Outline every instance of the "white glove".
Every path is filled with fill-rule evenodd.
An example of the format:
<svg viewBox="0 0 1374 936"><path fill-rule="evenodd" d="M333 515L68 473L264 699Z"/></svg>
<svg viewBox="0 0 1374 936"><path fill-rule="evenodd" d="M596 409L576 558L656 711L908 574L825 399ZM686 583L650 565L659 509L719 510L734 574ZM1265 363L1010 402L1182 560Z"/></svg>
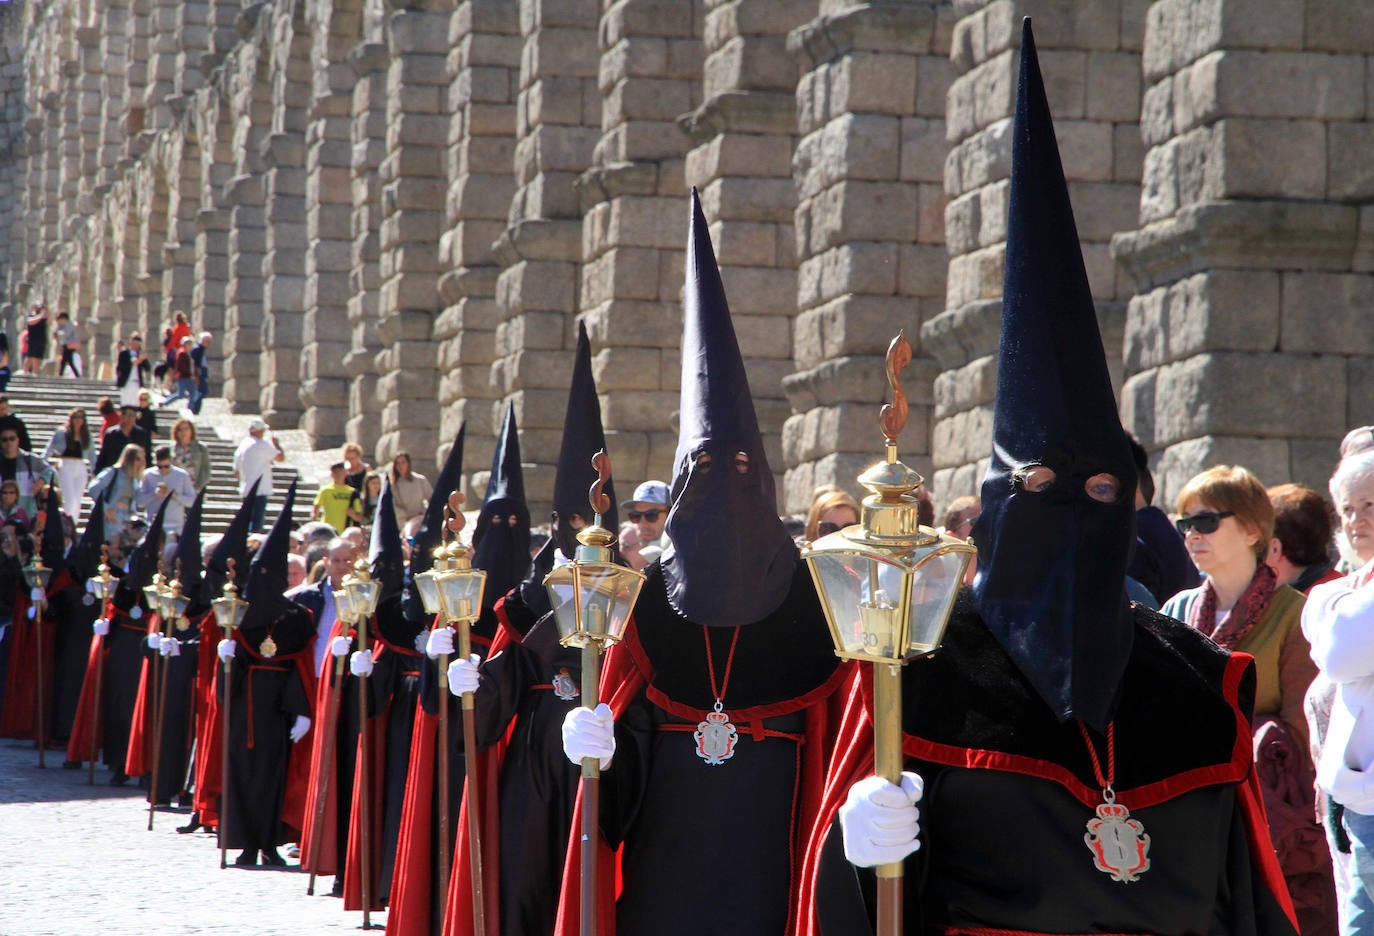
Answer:
<svg viewBox="0 0 1374 936"><path fill-rule="evenodd" d="M32 605L27 609L26 616L28 620L34 620L36 617L37 607Z"/></svg>
<svg viewBox="0 0 1374 936"><path fill-rule="evenodd" d="M467 659L457 659L450 663L447 672L449 690L454 696L477 691L480 679L479 666L481 659L478 655L473 654Z"/></svg>
<svg viewBox="0 0 1374 936"><path fill-rule="evenodd" d="M181 642L174 637L161 637L160 648L161 655L175 657L181 655Z"/></svg>
<svg viewBox="0 0 1374 936"><path fill-rule="evenodd" d="M923 797L923 779L911 771L903 771L900 788L877 776L868 777L853 786L838 813L846 858L860 868L901 861L920 848L919 810L915 804Z"/></svg>
<svg viewBox="0 0 1374 936"><path fill-rule="evenodd" d="M225 638L220 641L217 646L217 653L220 659L225 662L229 662L234 658L236 651L236 641L229 638Z"/></svg>
<svg viewBox="0 0 1374 936"><path fill-rule="evenodd" d="M342 657L347 656L350 652L351 646L351 642L349 638L342 636L334 638L331 643L330 650L331 654L335 657Z"/></svg>
<svg viewBox="0 0 1374 936"><path fill-rule="evenodd" d="M373 663L371 649L354 652L350 659L350 671L354 676L363 677L370 676L373 670Z"/></svg>
<svg viewBox="0 0 1374 936"><path fill-rule="evenodd" d="M424 650L429 658L436 659L443 654L451 654L455 652L454 641L454 632L452 628L444 627L438 627L431 630Z"/></svg>
<svg viewBox="0 0 1374 936"><path fill-rule="evenodd" d="M312 723L309 717L302 715L297 715L289 734L290 739L292 743L297 743L307 734L310 729Z"/></svg>
<svg viewBox="0 0 1374 936"><path fill-rule="evenodd" d="M109 631L109 620L104 618L100 618L93 622L93 633L98 636L102 637L108 635Z"/></svg>
<svg viewBox="0 0 1374 936"><path fill-rule="evenodd" d="M146 639L146 643L149 650L160 651L162 638L159 633L155 632L147 635Z"/></svg>
<svg viewBox="0 0 1374 936"><path fill-rule="evenodd" d="M614 723L612 713L608 705L601 703L593 711L579 705L569 711L563 722L562 731L563 746L566 756L575 764L580 764L584 757L598 758L602 769L609 767L615 751Z"/></svg>
<svg viewBox="0 0 1374 936"><path fill-rule="evenodd" d="M45 588L37 587L31 588L30 600L35 604L46 601L47 596Z"/></svg>

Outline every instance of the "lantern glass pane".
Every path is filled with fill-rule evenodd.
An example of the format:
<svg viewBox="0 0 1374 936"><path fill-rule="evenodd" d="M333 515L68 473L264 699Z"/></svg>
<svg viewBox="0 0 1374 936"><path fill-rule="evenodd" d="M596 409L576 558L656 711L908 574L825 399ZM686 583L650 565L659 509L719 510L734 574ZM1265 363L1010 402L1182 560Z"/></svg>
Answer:
<svg viewBox="0 0 1374 936"><path fill-rule="evenodd" d="M437 572L432 569L415 576L414 578L425 612L431 615L438 614L442 608L439 590L436 578Z"/></svg>
<svg viewBox="0 0 1374 936"><path fill-rule="evenodd" d="M969 554L964 552L947 552L932 555L919 564L913 577L909 614L907 656L917 656L933 652L939 645L969 559Z"/></svg>
<svg viewBox="0 0 1374 936"><path fill-rule="evenodd" d="M441 573L438 577L438 587L445 612L451 620L474 620L479 616L486 579L486 573L478 569L468 569L460 571L452 570Z"/></svg>
<svg viewBox="0 0 1374 936"><path fill-rule="evenodd" d="M906 569L900 565L852 553L825 553L807 558L820 581L822 597L832 621L838 652L849 658L894 660L900 658L905 639L900 630L907 617L900 612Z"/></svg>
<svg viewBox="0 0 1374 936"><path fill-rule="evenodd" d="M179 617L184 615L190 602L190 597L183 595L178 595L172 599L172 608L173 614Z"/></svg>
<svg viewBox="0 0 1374 936"><path fill-rule="evenodd" d="M643 583L643 577L622 566L598 563L578 563L561 567L549 575L545 583L553 605L561 640L569 646L582 646L591 636L613 643L621 638Z"/></svg>
<svg viewBox="0 0 1374 936"><path fill-rule="evenodd" d="M246 615L248 608L247 602L237 601L235 604L232 615L234 628L241 627Z"/></svg>
<svg viewBox="0 0 1374 936"><path fill-rule="evenodd" d="M379 596L379 583L374 580L359 579L353 584L354 594L353 598L356 612L361 616L366 617L374 614Z"/></svg>
<svg viewBox="0 0 1374 936"><path fill-rule="evenodd" d="M343 588L332 590L335 606L335 614L337 619L350 624L356 619L356 615L352 597L348 589Z"/></svg>

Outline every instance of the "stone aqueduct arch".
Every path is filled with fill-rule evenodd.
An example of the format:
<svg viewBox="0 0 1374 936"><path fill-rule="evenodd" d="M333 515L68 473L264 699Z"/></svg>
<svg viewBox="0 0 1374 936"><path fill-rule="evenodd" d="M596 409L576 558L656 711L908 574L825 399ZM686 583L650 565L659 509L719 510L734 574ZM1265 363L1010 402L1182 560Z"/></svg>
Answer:
<svg viewBox="0 0 1374 936"><path fill-rule="evenodd" d="M214 382L234 405L304 429L323 446L354 438L383 460L404 449L431 466L466 422L471 482L479 485L500 412L512 403L521 421L536 516L548 495L577 320L589 326L611 447L622 486L671 471L686 186L701 189L787 509L801 510L816 484L846 485L879 450L872 417L884 391L880 359L889 335L902 326L919 351L906 380L913 414L901 447L943 499L975 489L989 439L1019 18L1033 14L1100 321L1116 364L1125 422L1151 450L1166 501L1191 472L1215 460L1242 460L1268 480L1322 484L1343 427L1369 421L1374 350L1359 324L1374 300L1370 238L1374 176L1358 159L1374 135L1374 11L1338 0L889 0L269 0L60 0L11 4L0 16L0 296L13 323L18 306L40 296L70 306L85 323L92 361L136 328L155 334L175 308L218 335ZM1274 372L1303 375L1303 393L1271 378Z"/></svg>

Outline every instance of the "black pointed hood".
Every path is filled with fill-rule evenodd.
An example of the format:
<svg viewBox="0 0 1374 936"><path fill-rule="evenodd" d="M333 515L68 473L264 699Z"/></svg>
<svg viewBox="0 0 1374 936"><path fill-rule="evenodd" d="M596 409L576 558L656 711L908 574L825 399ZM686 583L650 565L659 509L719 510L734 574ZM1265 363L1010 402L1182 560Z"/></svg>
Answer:
<svg viewBox="0 0 1374 936"><path fill-rule="evenodd" d="M212 553L209 561L206 565L202 583L202 602L209 604L221 596L228 577L229 561L233 559L234 565L235 584L241 596L247 573L247 547L250 522L254 503L261 480L254 482Z"/></svg>
<svg viewBox="0 0 1374 936"><path fill-rule="evenodd" d="M314 632L308 611L285 596L288 586L288 568L287 557L290 551L290 533L293 527L292 517L298 482L293 480L277 517L251 562L241 596L249 604L241 628L247 641L258 646L265 637L271 636L277 647L276 654L290 654L303 649Z"/></svg>
<svg viewBox="0 0 1374 936"><path fill-rule="evenodd" d="M379 600L389 599L399 594L402 590L405 566L401 545L400 531L396 519L390 482L388 477L384 482L373 524L369 549L370 576L380 583Z"/></svg>
<svg viewBox="0 0 1374 936"><path fill-rule="evenodd" d="M85 528L67 557L68 566L77 583L84 586L85 580L95 575L102 557L102 548L105 543L104 492L95 498Z"/></svg>
<svg viewBox="0 0 1374 936"><path fill-rule="evenodd" d="M525 496L518 434L513 405L508 403L493 459L485 497L473 530L473 566L488 572L483 601L483 608L490 608L523 579L530 565L530 516Z"/></svg>
<svg viewBox="0 0 1374 936"><path fill-rule="evenodd" d="M409 570L403 603L404 614L410 622L428 625L431 617L425 611L413 578L433 567L433 550L442 544L444 509L450 496L458 487L461 480L465 435L465 423L460 425L456 437L443 466L434 483L432 492L420 525L413 538Z"/></svg>
<svg viewBox="0 0 1374 936"><path fill-rule="evenodd" d="M520 598L529 614L521 618L512 617L510 622L520 630L523 638L528 632L527 626L535 623L552 609L547 590L543 584L545 579L555 566L559 549L555 540L551 537L544 544L532 559L529 571L518 586Z"/></svg>
<svg viewBox="0 0 1374 936"><path fill-rule="evenodd" d="M972 533L980 555L974 593L981 615L1006 652L1060 719L1077 718L1102 731L1110 719L1133 639L1124 576L1134 535L1135 466L1115 401L1028 17L1023 23L1021 65L1014 127L1007 247L991 463L981 491L983 509ZM1053 482L1036 493L1019 478L1036 465L1053 473Z"/></svg>
<svg viewBox="0 0 1374 936"><path fill-rule="evenodd" d="M144 537L134 549L128 561L127 574L119 580L113 600L114 606L125 613L137 606L149 611L141 589L150 583L158 570L164 539L164 519L170 498L164 498L159 507Z"/></svg>
<svg viewBox="0 0 1374 936"><path fill-rule="evenodd" d="M205 488L198 494L191 508L186 511L184 524L178 541L174 559L173 572L181 583L182 594L190 599L187 609L187 617L197 615L209 609L210 603L204 600L203 590L203 557L201 540L203 507Z"/></svg>
<svg viewBox="0 0 1374 936"><path fill-rule="evenodd" d="M58 491L55 485L49 485L46 501L45 520L40 549L40 558L45 566L53 570L61 568L66 552L65 533L62 520L63 514L60 507Z"/></svg>
<svg viewBox="0 0 1374 936"><path fill-rule="evenodd" d="M765 454L744 366L699 198L694 188L686 267L679 436L666 532L671 542L660 561L671 607L690 621L707 626L739 626L761 620L781 604L790 588L798 552L778 515L774 479Z"/></svg>
<svg viewBox="0 0 1374 936"><path fill-rule="evenodd" d="M568 559L573 559L577 548L576 529L564 519L578 514L588 526L594 521L589 504L589 489L598 476L591 463L592 456L605 449L605 437L597 391L593 376L590 344L585 325L579 321L576 351L554 488L553 506L558 518L554 530L558 547ZM608 480L603 491L610 499L610 511L602 517L602 526L612 531L618 530L617 500L612 481Z"/></svg>

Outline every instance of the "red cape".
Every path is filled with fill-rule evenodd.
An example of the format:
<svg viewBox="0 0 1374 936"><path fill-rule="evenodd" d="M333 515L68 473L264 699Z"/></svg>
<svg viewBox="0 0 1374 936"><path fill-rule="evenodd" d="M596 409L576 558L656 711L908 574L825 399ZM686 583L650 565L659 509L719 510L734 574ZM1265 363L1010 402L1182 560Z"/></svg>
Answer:
<svg viewBox="0 0 1374 936"><path fill-rule="evenodd" d="M28 613L31 606L28 587L20 587L16 593L11 624L10 650L3 699L0 703L0 737L37 740L37 685L35 681L37 653L37 629L43 626L43 674L45 723L49 731L52 723L52 701L54 646L54 629L49 621L29 620Z"/></svg>
<svg viewBox="0 0 1374 936"><path fill-rule="evenodd" d="M124 770L130 777L140 777L151 772L153 754L152 747L155 731L154 720L157 700L155 696L155 666L161 668L165 661L160 658L156 662L147 652L146 641L142 651L142 658L136 699L132 717ZM161 630L160 614L149 613L144 616L146 620L146 634L151 635Z"/></svg>
<svg viewBox="0 0 1374 936"><path fill-rule="evenodd" d="M378 899L382 852L381 847L384 805L383 796L383 779L386 769L387 733L392 701L388 700L386 708L371 715L367 727L368 756L366 761L360 756L355 756L355 768L350 809L355 819L359 815L361 790L365 779L368 792L369 827L369 870L370 910L381 910L385 905ZM353 821L349 828L345 866L344 909L350 911L363 909L361 881L362 840L360 823ZM398 652L379 637L371 645L375 660L383 658L386 654Z"/></svg>
<svg viewBox="0 0 1374 936"><path fill-rule="evenodd" d="M66 755L68 760L79 762L92 759L92 751L99 755L101 741L101 726L95 716L96 705L95 684L97 671L103 671L104 661L109 652L102 637L93 634L88 657L88 661L79 697L78 706L70 736ZM103 615L112 627L117 626L113 619L118 613L111 604L107 602ZM102 682L101 693L106 692Z"/></svg>
<svg viewBox="0 0 1374 936"><path fill-rule="evenodd" d="M500 741L477 755L479 777L476 786L482 816L480 826L484 919L487 936L499 933L499 900L500 837L498 792L500 774L513 727L513 722ZM456 819L456 836L442 930L443 936L474 936L472 888L472 851L470 845L468 825L471 820L466 786ZM500 626L486 655L488 659L522 639L509 623L502 596L494 607ZM461 721L449 728L462 732Z"/></svg>
<svg viewBox="0 0 1374 936"><path fill-rule="evenodd" d="M798 819L791 851L799 855L812 820L820 809L834 726L845 700L840 689L848 677L848 667L842 663L824 683L800 697L780 703L732 711L732 718L742 723L797 711L804 711L806 743L802 746L796 805ZM637 639L635 622L632 616L622 642L605 654L600 683L600 697L608 704L617 719L642 691L649 693L655 703L676 715L702 719L706 713L681 706L652 688L653 669ZM580 932L580 865L579 831L582 823L581 784L566 854L556 936L577 936ZM615 935L615 902L621 889L619 869L620 854L598 836L598 888L597 931L604 936ZM788 932L795 932L800 880L794 863Z"/></svg>
<svg viewBox="0 0 1374 936"><path fill-rule="evenodd" d="M803 855L797 918L788 930L801 936L821 936L816 904L816 887L822 850L836 814L854 783L874 774L871 667L850 665L852 672L842 696L846 702L834 740L834 755L818 809L812 814ZM1100 800L1100 793L1083 785L1067 770L1019 756L984 750L951 748L903 734L903 754L955 766L978 767L1024 773L1060 783L1072 795L1091 808ZM1251 861L1297 931L1296 918L1283 876L1270 841L1256 772L1240 764L1236 796L1246 828ZM1205 768L1137 788L1116 791L1118 800L1134 811L1219 781L1222 774L1217 768ZM1254 664L1251 656L1235 651L1225 670L1225 693L1242 723L1246 722L1236 703L1241 676ZM1249 762L1250 732L1246 723L1237 734L1238 758Z"/></svg>
<svg viewBox="0 0 1374 936"><path fill-rule="evenodd" d="M325 726L334 679L322 677L316 680L311 694L315 698L306 779L300 828L301 868L322 875L337 875L337 782L338 742L336 729L335 748L327 763L324 756L324 745L329 733ZM320 781L326 774L328 779L321 829L316 832L315 821ZM328 644L343 634L343 624L336 619L327 638ZM357 703L351 693L342 693L338 716L342 718L343 706ZM332 673L337 665L336 659L326 650L324 665L327 673ZM320 845L318 856L313 847L318 835Z"/></svg>
<svg viewBox="0 0 1374 936"><path fill-rule="evenodd" d="M437 852L437 817L434 813L434 791L437 767L438 715L428 713L421 704L417 709L407 770L406 787L386 929L389 936L411 936L433 932L431 912L434 894L434 882L431 872ZM451 745L454 731L461 731L461 723L451 718L449 725ZM482 639L474 635L474 644L481 645ZM459 866L455 848L454 869Z"/></svg>
<svg viewBox="0 0 1374 936"><path fill-rule="evenodd" d="M198 623L201 630L195 698L197 707L195 724L196 744L193 808L205 826L216 826L218 822L218 798L222 788L222 728L217 697L217 686L220 669L217 648L223 635L213 611L207 611Z"/></svg>

